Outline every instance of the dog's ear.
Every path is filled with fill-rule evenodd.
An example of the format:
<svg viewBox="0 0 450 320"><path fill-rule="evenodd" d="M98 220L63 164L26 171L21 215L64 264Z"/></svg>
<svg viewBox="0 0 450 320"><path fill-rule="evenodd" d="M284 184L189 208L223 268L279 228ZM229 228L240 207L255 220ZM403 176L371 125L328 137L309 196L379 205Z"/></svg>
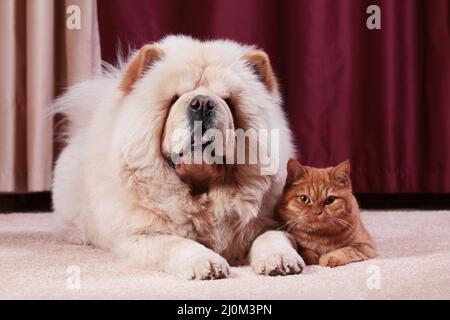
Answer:
<svg viewBox="0 0 450 320"><path fill-rule="evenodd" d="M248 63L255 73L263 83L271 94L278 94L278 85L277 80L271 65L268 55L264 51L260 50L252 50L244 55L244 58Z"/></svg>
<svg viewBox="0 0 450 320"><path fill-rule="evenodd" d="M162 50L152 45L145 45L138 51L128 63L125 68L125 72L120 85L120 89L126 94L132 91L133 87L137 80L139 80L146 69L152 65L153 63L162 58L163 54Z"/></svg>
<svg viewBox="0 0 450 320"><path fill-rule="evenodd" d="M287 175L285 187L289 187L290 186L294 183L304 178L307 174L306 169L297 161L291 158L288 162L287 167Z"/></svg>

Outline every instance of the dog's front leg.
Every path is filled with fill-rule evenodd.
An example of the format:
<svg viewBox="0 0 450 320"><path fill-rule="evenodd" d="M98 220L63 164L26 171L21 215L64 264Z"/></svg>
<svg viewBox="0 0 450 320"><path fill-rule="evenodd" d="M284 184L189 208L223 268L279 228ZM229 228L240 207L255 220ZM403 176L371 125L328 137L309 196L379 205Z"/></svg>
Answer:
<svg viewBox="0 0 450 320"><path fill-rule="evenodd" d="M295 242L291 241L287 233L280 231L267 231L255 239L252 245L249 256L250 260L250 264L255 273L273 276L279 275L296 274L301 273L304 268L305 264L303 260L296 250L295 246Z"/></svg>
<svg viewBox="0 0 450 320"><path fill-rule="evenodd" d="M199 280L224 278L229 276L229 266L226 260L215 252L192 240L172 235L134 235L117 241L113 251L135 264L149 267L155 270L167 272L185 279L199 279Z"/></svg>

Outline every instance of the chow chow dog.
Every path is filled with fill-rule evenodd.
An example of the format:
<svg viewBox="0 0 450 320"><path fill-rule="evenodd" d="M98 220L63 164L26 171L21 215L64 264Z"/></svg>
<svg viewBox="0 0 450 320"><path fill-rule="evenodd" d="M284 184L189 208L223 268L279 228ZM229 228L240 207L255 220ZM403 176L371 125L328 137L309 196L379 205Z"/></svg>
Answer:
<svg viewBox="0 0 450 320"><path fill-rule="evenodd" d="M202 41L185 36L169 36L156 43L145 45L116 67L106 66L102 76L76 84L55 102L53 110L66 116L69 122L65 147L57 161L54 173L53 200L57 233L69 242L93 245L111 250L133 264L173 274L186 279L217 279L229 276L230 265L250 264L257 274L280 275L301 273L304 264L288 234L277 230L278 224L274 217L274 209L286 179L286 162L295 155L291 135L282 107L276 79L267 54L253 47L226 40ZM260 143L252 144L260 130L276 131L277 141L269 142L276 170L264 172L264 163L245 161L259 148L264 151ZM215 148L206 159L218 161L190 161L198 152L203 153L214 143ZM238 129L245 133L243 145L236 142ZM236 161L240 146L243 151L244 163ZM227 135L223 140L216 138L216 133ZM207 136L210 128L214 134Z"/></svg>

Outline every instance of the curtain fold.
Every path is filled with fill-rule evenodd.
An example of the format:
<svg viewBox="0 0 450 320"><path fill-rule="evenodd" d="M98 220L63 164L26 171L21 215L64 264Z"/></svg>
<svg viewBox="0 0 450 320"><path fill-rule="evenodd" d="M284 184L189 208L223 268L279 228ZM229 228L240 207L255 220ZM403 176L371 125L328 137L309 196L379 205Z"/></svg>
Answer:
<svg viewBox="0 0 450 320"><path fill-rule="evenodd" d="M54 135L54 119L48 115L48 108L54 98L58 94L68 85L99 72L101 64L97 17L97 1L85 0L1 0L0 5L0 71L0 192L33 192L50 190L53 164L55 152ZM66 20L69 15L66 10L69 5L77 5L80 9L81 29L66 29Z"/></svg>
<svg viewBox="0 0 450 320"><path fill-rule="evenodd" d="M214 0L190 0L186 1L164 0L135 0L132 5L122 0L99 0L99 24L103 59L113 63L119 43L138 47L147 42L155 41L168 34L182 33L202 38L228 38L246 43L254 43L268 52L279 77L287 111L299 151L299 159L303 164L315 166L332 166L350 157L352 165L352 178L355 191L389 193L413 192L450 193L450 2L446 0L277 0ZM378 5L381 10L381 30L370 30L366 27L367 9L371 5Z"/></svg>

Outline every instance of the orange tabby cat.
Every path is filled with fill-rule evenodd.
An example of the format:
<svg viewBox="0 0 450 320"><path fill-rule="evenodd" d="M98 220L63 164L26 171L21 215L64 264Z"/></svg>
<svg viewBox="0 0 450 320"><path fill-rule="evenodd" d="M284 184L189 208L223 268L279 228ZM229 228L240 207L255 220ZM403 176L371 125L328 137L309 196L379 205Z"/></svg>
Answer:
<svg viewBox="0 0 450 320"><path fill-rule="evenodd" d="M352 191L350 176L350 164L348 160L335 167L321 169L304 166L292 159L287 163L288 174L282 197L278 207L278 213L285 225L286 230L293 235L300 247L300 254L307 264L318 264L325 266L334 267L375 257L377 253L373 240L361 222L359 208Z"/></svg>

